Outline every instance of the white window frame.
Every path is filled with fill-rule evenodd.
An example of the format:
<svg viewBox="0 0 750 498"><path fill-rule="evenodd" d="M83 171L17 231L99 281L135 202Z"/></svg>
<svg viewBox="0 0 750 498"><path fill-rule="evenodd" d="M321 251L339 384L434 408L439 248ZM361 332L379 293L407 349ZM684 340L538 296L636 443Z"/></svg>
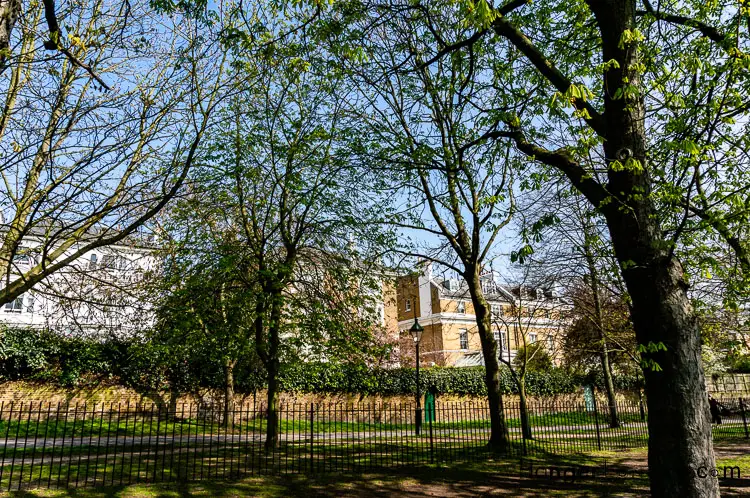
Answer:
<svg viewBox="0 0 750 498"><path fill-rule="evenodd" d="M498 304L491 304L491 316L494 318L499 318L502 314L502 306Z"/></svg>
<svg viewBox="0 0 750 498"><path fill-rule="evenodd" d="M5 304L2 310L6 313L24 313L24 306L25 294L22 294L13 300Z"/></svg>
<svg viewBox="0 0 750 498"><path fill-rule="evenodd" d="M469 349L469 341L468 330L466 329L459 329L459 349L464 350L464 351Z"/></svg>
<svg viewBox="0 0 750 498"><path fill-rule="evenodd" d="M533 344L537 342L538 338L538 337L536 332L530 332L528 335L528 342L529 344Z"/></svg>
<svg viewBox="0 0 750 498"><path fill-rule="evenodd" d="M406 312L411 311L411 299L406 299L405 302L405 310Z"/></svg>
<svg viewBox="0 0 750 498"><path fill-rule="evenodd" d="M457 313L460 314L465 314L466 312L466 302L462 300L459 300L457 303Z"/></svg>
<svg viewBox="0 0 750 498"><path fill-rule="evenodd" d="M505 340L507 339L507 335L505 332L501 332L497 330L493 332L493 335L498 347L498 353L507 349L506 346Z"/></svg>

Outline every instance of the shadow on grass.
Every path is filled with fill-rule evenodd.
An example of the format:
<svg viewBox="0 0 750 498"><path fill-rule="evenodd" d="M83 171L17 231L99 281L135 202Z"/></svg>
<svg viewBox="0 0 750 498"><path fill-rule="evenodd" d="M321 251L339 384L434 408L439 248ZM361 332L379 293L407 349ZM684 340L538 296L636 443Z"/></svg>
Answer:
<svg viewBox="0 0 750 498"><path fill-rule="evenodd" d="M329 475L317 477L294 476L286 477L251 478L236 482L207 482L76 490L12 492L9 496L18 497L60 497L83 498L115 497L119 498L142 497L176 498L187 497L231 497L248 496L271 497L303 496L370 497L487 496L572 496L575 492L599 496L607 496L624 492L635 492L639 495L643 494L645 483L625 482L564 482L545 479L531 479L520 477L517 469L505 469L507 473L493 464L489 471L465 466L423 469L418 472L402 470L386 474L378 473L359 475Z"/></svg>
<svg viewBox="0 0 750 498"><path fill-rule="evenodd" d="M645 450L638 450L627 453L598 453L571 455L540 454L524 458L522 463L518 458L498 456L485 451L473 455L474 462L414 466L410 467L363 469L362 473L346 472L317 473L313 475L255 476L241 476L230 479L167 483L143 484L74 489L16 491L0 495L12 497L129 498L137 497L152 498L215 497L224 498L245 496L272 497L301 496L305 498L319 496L354 497L412 497L445 496L458 497L481 496L523 496L527 497L556 496L648 496L648 484L645 474ZM723 496L750 496L750 479L721 481ZM565 473L564 469L581 469L599 469L598 475L587 474L575 476L575 472ZM535 469L543 468L547 470L554 467L564 472L546 472L541 475L529 475L528 469L530 465ZM606 459L609 475L601 475L601 466ZM180 473L174 468L176 476Z"/></svg>

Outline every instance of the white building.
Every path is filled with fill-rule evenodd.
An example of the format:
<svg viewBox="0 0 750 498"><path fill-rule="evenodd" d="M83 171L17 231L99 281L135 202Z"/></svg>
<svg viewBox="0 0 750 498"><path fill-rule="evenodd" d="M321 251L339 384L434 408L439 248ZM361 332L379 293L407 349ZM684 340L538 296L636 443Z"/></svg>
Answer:
<svg viewBox="0 0 750 498"><path fill-rule="evenodd" d="M154 318L152 308L138 284L147 272L154 269L156 261L153 248L131 236L120 244L96 249L87 253L68 266L50 276L11 302L0 307L0 321L9 327L46 328L67 335L96 336L128 336L152 324ZM43 240L33 235L25 238L13 261L15 271L11 279L15 278L40 260L39 253ZM75 246L68 251L72 254L76 250Z"/></svg>

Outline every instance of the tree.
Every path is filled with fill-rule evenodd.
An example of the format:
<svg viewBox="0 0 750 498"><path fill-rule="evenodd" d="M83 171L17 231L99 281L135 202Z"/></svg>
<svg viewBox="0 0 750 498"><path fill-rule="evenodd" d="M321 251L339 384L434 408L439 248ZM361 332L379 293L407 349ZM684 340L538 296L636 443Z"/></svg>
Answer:
<svg viewBox="0 0 750 498"><path fill-rule="evenodd" d="M573 106L575 118L586 124L586 129L569 120L570 138L587 137L592 141L581 148L560 148L555 150L535 144L528 137L530 114L522 122L509 120L497 137L509 139L524 153L562 173L606 219L614 250L632 302L632 314L636 337L652 367L645 372L649 411L649 464L653 496L719 496L717 481L698 478L694 470L701 465L714 466L710 426L707 417L704 377L700 359L699 333L689 299L682 265L675 254L673 238L665 232L671 220L659 212L658 181L669 168L649 151L649 133L646 127L646 89L648 73L656 73L656 56L644 32L656 43L665 43L662 33L685 33L689 38L688 49L704 43L705 24L655 10L646 2L645 11L637 12L635 1L588 1L585 7L560 11L569 15L565 33L571 33L569 21L573 21L575 38L593 35L595 45L587 45L579 59L565 58L553 45L560 37L557 22L542 21L557 5L536 9L528 15L504 16L489 8L486 28L521 52L528 65ZM531 42L522 29L544 23L543 49ZM722 36L710 52L725 50L729 41ZM587 78L595 85L593 92L571 78ZM600 158L587 162L583 153L602 151ZM575 63L583 63L583 69L576 72ZM705 19L707 12L701 10L696 14ZM672 151L671 158L681 157Z"/></svg>
<svg viewBox="0 0 750 498"><path fill-rule="evenodd" d="M429 260L462 276L468 286L484 357L491 424L490 447L501 450L508 444L501 393L497 343L493 336L490 308L481 279L485 266L495 254L499 237L510 221L514 208L512 164L516 160L509 147L487 142L482 125L505 106L503 102L495 99L492 84L471 78L477 66L486 69L489 45L476 45L474 54L459 54L428 69L424 65L424 33L411 25L387 20L368 32L369 19L350 27L349 35L359 39L362 46L355 49L335 38L338 32L333 32L328 46L356 83L358 93L349 106L369 135L355 150L360 163L389 182L380 193L391 202L382 222L396 227L404 234L398 252L406 257ZM465 36L467 29L447 22L434 26L440 36L453 39Z"/></svg>
<svg viewBox="0 0 750 498"><path fill-rule="evenodd" d="M573 326L566 331L565 343L568 360L587 360L592 351L596 351L603 377L609 412L609 424L613 429L619 426L611 362L612 350L628 351L622 346L632 342L626 335L633 331L628 317L624 318L626 324L623 329L622 322L612 316L614 300L624 306L624 312L628 314L627 297L616 263L608 246L609 238L602 217L589 207L579 193L565 189L555 189L544 193L529 206L538 203L543 207L537 209L525 210L525 218L529 219L521 229L527 239L532 233L538 240L533 256L534 264L548 274L552 274L557 282L566 288L565 295L574 305L572 314ZM554 218L551 223L540 223L546 216ZM636 353L634 347L630 353L635 358Z"/></svg>
<svg viewBox="0 0 750 498"><path fill-rule="evenodd" d="M636 375L641 369L636 349L635 338L630 319L628 306L621 296L617 296L607 293L599 293L599 306L600 314L596 313L596 302L587 283L581 283L579 287L570 290L568 296L573 304L571 312L571 324L564 337L564 347L565 361L570 367L587 369L596 366L602 370L606 390L606 374L603 368L604 363L602 359L604 349L602 339L603 335L607 345L608 367L611 379L616 373L631 373L637 368Z"/></svg>
<svg viewBox="0 0 750 498"><path fill-rule="evenodd" d="M520 369L524 368L524 362L527 371L532 372L544 372L553 368L552 359L545 344L541 342L535 342L529 344L525 347L520 348L512 362L515 369Z"/></svg>
<svg viewBox="0 0 750 498"><path fill-rule="evenodd" d="M53 36L40 27L55 2L30 3L26 12L18 18L12 36L13 54L1 76L3 108L0 118L0 149L2 153L0 200L2 241L0 245L0 304L8 303L91 250L126 240L147 230L148 221L177 194L195 158L196 151L225 95L225 65L217 39L218 24L198 23L178 15L170 24L149 10L147 2L139 1L121 5L99 1L71 3L54 16L56 27ZM0 50L14 18L4 18L5 32L0 28ZM40 41L54 42L54 55L39 50ZM20 8L21 2L2 2L0 8ZM30 259L34 263L26 266L19 263Z"/></svg>
<svg viewBox="0 0 750 498"><path fill-rule="evenodd" d="M227 261L218 254L213 254L215 259L208 266L198 265L186 271L179 262L173 260L166 272L156 281L158 285L168 287L168 292L163 294L155 330L155 338L164 338L168 344L193 344L210 358L203 358L203 362L216 360L223 370L223 423L226 428L233 425L235 389L234 371L239 359L251 355L250 340L253 322L252 312L254 301L237 279L231 261Z"/></svg>
<svg viewBox="0 0 750 498"><path fill-rule="evenodd" d="M553 367L549 352L558 342L563 332L566 319L566 305L555 292L556 282L535 275L540 270L527 260L526 265L517 270L518 282L509 287L513 298L505 309L495 311L492 316L494 329L499 337L504 337L504 349L499 356L500 361L508 368L519 393L519 411L523 439L533 439L527 404L526 381L528 372ZM514 358L511 354L511 342L517 350Z"/></svg>
<svg viewBox="0 0 750 498"><path fill-rule="evenodd" d="M318 54L296 43L280 43L257 55L237 56L233 63L255 78L254 84L244 88L223 116L223 126L210 137L203 160L191 178L190 191L172 212L171 230L185 261L213 268L219 258L231 274L231 282L237 282L237 293L251 300L248 337L267 375L267 421L265 446L269 451L278 445L278 409L279 373L282 365L314 352L316 356L346 354L352 358L367 350L377 321L372 303L382 276L375 257L388 237L363 221L379 212L369 198L363 185L378 179L363 177L349 165L347 151L355 129L347 121L337 94L342 89L339 75L310 63Z"/></svg>
<svg viewBox="0 0 750 498"><path fill-rule="evenodd" d="M389 19L420 35L424 43L410 55L424 61L420 68L431 71L458 58L473 57L489 42L494 47L493 60L506 62L503 82L494 88L515 109L487 123L483 137L513 144L519 152L575 187L606 220L613 250L632 302L631 315L643 360L651 366L645 373L649 410L649 462L653 496L718 496L718 482L697 477L695 468L715 465L700 356L700 334L688 294L684 263L693 264L678 251L688 236L722 229L715 222L701 228L692 224L690 194L700 191L699 180L710 180L722 209L720 221L747 212L735 193L746 177L745 148L744 125L734 125L747 111L743 91L748 57L736 27L742 16L740 4L685 2L679 11L656 9L646 0L592 0L576 3L511 1L496 7L482 1L366 5L380 17L371 30L376 31ZM447 12L459 14L473 30L460 38L446 37L440 29ZM488 81L492 74L474 72L473 81Z"/></svg>

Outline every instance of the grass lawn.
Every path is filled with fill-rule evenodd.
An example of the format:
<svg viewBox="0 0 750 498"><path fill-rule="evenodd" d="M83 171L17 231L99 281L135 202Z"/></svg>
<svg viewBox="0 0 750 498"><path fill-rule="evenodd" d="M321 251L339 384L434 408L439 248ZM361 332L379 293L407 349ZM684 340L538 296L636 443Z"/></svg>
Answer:
<svg viewBox="0 0 750 498"><path fill-rule="evenodd" d="M226 429L215 423L188 417L169 420L159 420L156 413L135 415L124 412L113 416L105 412L99 417L88 411L85 420L77 420L75 414L63 414L58 418L53 415L49 420L37 413L28 416L24 413L15 420L9 421L0 420L0 436L7 438L63 438L125 436L146 436L150 434L171 435L187 434L226 433ZM362 413L340 409L317 415L331 417L336 420L317 420L310 423L305 412L280 411L279 432L299 434L339 432L382 431L413 431L413 423L371 422L355 421ZM530 413L530 425L535 428L561 426L592 425L595 421L592 414L580 411L563 411L554 413L538 414ZM459 413L437 411L438 421L432 424L435 430L455 429L460 430L489 429L490 420ZM229 433L265 432L267 421L263 417L249 418L247 413L238 413L235 420L236 424ZM641 423L639 415L624 413L619 418L626 423ZM509 416L506 420L509 428L521 428L520 419ZM605 414L599 414L599 422L604 428L607 422Z"/></svg>
<svg viewBox="0 0 750 498"><path fill-rule="evenodd" d="M519 462L514 460L494 461L479 464L429 467L420 469L390 471L386 473L370 473L358 475L342 474L329 474L315 477L299 476L249 478L232 482L217 481L182 484L160 484L92 489L27 491L0 494L4 497L65 497L88 498L116 497L120 498L141 497L238 497L255 496L259 497L322 496L351 497L448 496L604 496L633 491L633 496L641 496L645 489L645 481L629 480L576 483L557 482L546 479L531 479L519 476Z"/></svg>
<svg viewBox="0 0 750 498"><path fill-rule="evenodd" d="M583 496L644 496L649 492L646 478L646 449L638 449L624 452L596 452L575 456L526 459L522 464L516 459L488 459L480 463L429 466L410 469L395 469L382 472L368 472L360 475L331 473L312 477L300 475L276 477L255 477L232 481L210 481L182 484L156 484L87 489L26 491L7 493L0 493L0 497L57 497L90 498L116 497L120 498L143 497L175 498L194 497L233 497L256 496L260 497L319 496L354 497L446 496L457 497L482 496L523 496L527 497L558 496L574 497ZM750 496L750 447L747 441L719 442L716 447L718 467L739 466L743 472L743 480L722 480L722 496ZM597 469L600 474L606 461L608 476L599 475L551 477L543 475L549 469ZM545 471L535 477L530 477L527 470L529 465Z"/></svg>

